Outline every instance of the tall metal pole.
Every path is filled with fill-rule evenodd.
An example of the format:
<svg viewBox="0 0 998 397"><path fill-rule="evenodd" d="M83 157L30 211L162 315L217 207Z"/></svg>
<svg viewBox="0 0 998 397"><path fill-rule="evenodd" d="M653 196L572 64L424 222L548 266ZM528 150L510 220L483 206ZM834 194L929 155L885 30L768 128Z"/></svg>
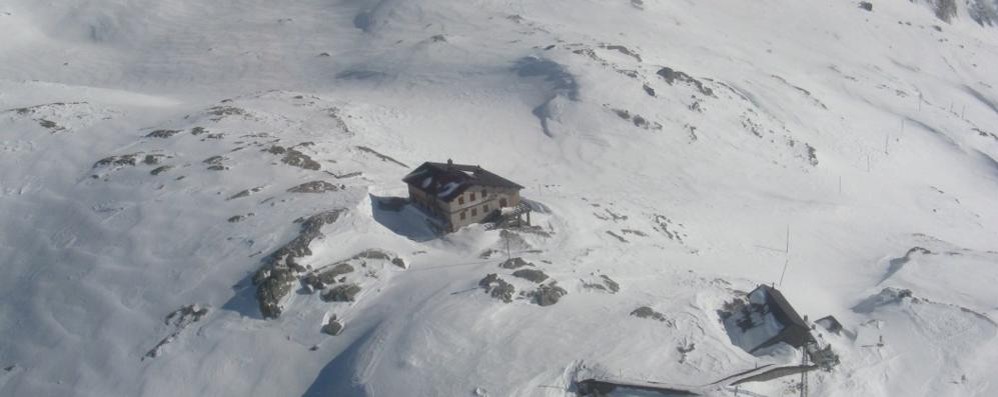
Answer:
<svg viewBox="0 0 998 397"><path fill-rule="evenodd" d="M782 282L784 279L785 274L789 264L789 260L790 238L790 226L788 223L787 228L786 237L785 260L785 264L781 273L781 276L778 285L782 288Z"/></svg>
<svg viewBox="0 0 998 397"><path fill-rule="evenodd" d="M800 397L807 397L808 393L808 377L806 368L808 364L808 358L806 345L801 348L802 354L801 370L800 389Z"/></svg>

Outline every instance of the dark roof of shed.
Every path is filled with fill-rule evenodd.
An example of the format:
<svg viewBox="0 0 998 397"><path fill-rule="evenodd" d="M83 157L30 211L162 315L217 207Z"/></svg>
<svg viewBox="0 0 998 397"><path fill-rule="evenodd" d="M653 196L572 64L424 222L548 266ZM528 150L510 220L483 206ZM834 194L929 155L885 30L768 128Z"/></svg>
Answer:
<svg viewBox="0 0 998 397"><path fill-rule="evenodd" d="M772 287L765 285L761 285L748 294L751 295L760 290L764 293L765 299L765 305L770 313L783 327L781 331L769 340L751 349L749 352L752 353L762 348L781 342L797 348L801 347L813 340L809 327L804 320L788 302L781 292Z"/></svg>
<svg viewBox="0 0 998 397"><path fill-rule="evenodd" d="M804 320L790 304L780 291L767 285L760 285L756 290L761 289L766 292L766 302L770 307L777 319L785 325L789 326L794 325L810 329L810 328Z"/></svg>
<svg viewBox="0 0 998 397"><path fill-rule="evenodd" d="M445 201L450 201L462 193L468 188L474 186L482 186L517 189L522 189L522 186L482 168L480 166L448 163L425 162L403 178L403 181L429 194L434 195Z"/></svg>
<svg viewBox="0 0 998 397"><path fill-rule="evenodd" d="M811 329L803 319L789 303L779 290L766 285L760 285L757 290L762 289L766 294L767 305L770 306L770 310L778 320L786 326L796 326L805 329Z"/></svg>

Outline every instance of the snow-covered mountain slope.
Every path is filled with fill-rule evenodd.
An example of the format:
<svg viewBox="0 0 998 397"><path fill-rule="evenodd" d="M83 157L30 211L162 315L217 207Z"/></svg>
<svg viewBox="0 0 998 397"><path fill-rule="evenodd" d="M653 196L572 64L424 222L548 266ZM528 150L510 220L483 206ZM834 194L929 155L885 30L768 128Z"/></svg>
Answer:
<svg viewBox="0 0 998 397"><path fill-rule="evenodd" d="M941 24L933 8L905 1L876 2L872 13L849 1L500 1L380 0L60 1L9 0L0 8L0 264L0 395L574 396L573 380L591 375L701 387L755 366L795 364L800 355L785 346L754 356L732 344L717 311L759 283L776 283L799 312L814 319L833 314L845 327L841 334L821 333L842 360L832 371L811 373L812 396L995 395L998 258L998 78L998 35L958 2L961 17ZM419 211L395 199L407 194L400 178L422 162L448 160L481 165L520 184L534 208L534 230L490 230L478 225L436 237ZM740 394L797 395L797 376L739 386ZM702 389L714 395L734 395L735 389L715 385ZM505 266L507 247L526 267Z"/></svg>

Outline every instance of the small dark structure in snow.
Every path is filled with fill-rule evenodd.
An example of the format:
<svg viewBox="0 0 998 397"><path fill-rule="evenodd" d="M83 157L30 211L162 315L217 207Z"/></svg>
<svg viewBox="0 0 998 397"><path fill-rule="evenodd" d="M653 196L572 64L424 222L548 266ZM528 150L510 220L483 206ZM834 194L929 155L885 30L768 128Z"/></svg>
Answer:
<svg viewBox="0 0 998 397"><path fill-rule="evenodd" d="M830 332L839 335L843 331L843 327L841 323L837 319L830 315L815 321L816 324L820 325Z"/></svg>
<svg viewBox="0 0 998 397"><path fill-rule="evenodd" d="M807 323L793 308L782 294L774 288L766 285L761 285L747 295L748 301L731 312L722 314L725 327L734 344L742 348L750 353L754 353L761 349L783 342L795 348L800 348L814 341Z"/></svg>
<svg viewBox="0 0 998 397"><path fill-rule="evenodd" d="M441 221L447 231L452 232L464 226L485 221L491 218L499 216L503 208L522 208L519 191L524 187L475 165L456 164L449 159L446 163L426 162L404 177L403 181L408 184L410 201Z"/></svg>

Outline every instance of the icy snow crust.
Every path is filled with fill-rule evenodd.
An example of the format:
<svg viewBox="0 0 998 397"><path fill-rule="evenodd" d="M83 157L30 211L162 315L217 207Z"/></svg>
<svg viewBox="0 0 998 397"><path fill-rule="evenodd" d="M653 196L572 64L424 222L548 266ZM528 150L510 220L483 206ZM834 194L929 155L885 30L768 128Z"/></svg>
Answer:
<svg viewBox="0 0 998 397"><path fill-rule="evenodd" d="M821 335L842 358L834 372L811 374L811 396L998 396L998 345L996 341L998 233L998 32L961 16L946 24L920 3L879 1L870 13L849 2L807 0L758 2L548 1L413 1L107 0L52 2L9 0L0 6L0 269L0 396L404 396L572 396L571 380L583 373L672 384L703 385L756 366L798 363L798 353L777 347L755 357L732 344L716 311L759 284L777 282L790 256L781 290L797 311L814 319L833 314L848 332ZM475 226L438 238L420 210L391 199L407 194L401 180L417 163L448 160L482 166L525 186L538 230L507 233ZM355 270L345 280L361 288L352 301L327 302L296 279L280 300L281 318L262 320L253 279L266 257L301 233L300 219L331 210L344 210L295 262L308 270L348 261ZM542 286L501 267L509 241L510 251L549 277ZM797 395L791 378L741 386L741 391L770 396ZM517 291L508 305L484 292L478 282L493 272ZM568 293L553 305L540 307L531 293L553 282ZM404 259L406 268L356 254L375 248ZM345 326L336 337L321 332L334 315ZM288 190L317 180L324 192L299 193ZM629 314L646 305L661 316L643 319ZM184 307L198 308L196 317L166 318Z"/></svg>

